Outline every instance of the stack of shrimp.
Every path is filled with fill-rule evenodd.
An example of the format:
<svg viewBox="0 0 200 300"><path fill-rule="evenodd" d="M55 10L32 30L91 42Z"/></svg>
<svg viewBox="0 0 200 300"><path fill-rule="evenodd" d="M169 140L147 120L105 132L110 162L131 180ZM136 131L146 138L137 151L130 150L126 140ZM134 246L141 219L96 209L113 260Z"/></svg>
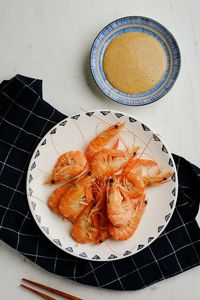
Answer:
<svg viewBox="0 0 200 300"><path fill-rule="evenodd" d="M109 127L94 138L87 146L84 152L78 151L70 151L63 154L59 157L51 174L45 183L55 185L59 185L50 196L48 200L48 206L54 212L69 220L72 224L71 231L72 238L78 243L91 243L98 244L110 238L117 240L125 240L131 237L137 228L144 213L147 202L145 191L147 187L161 184L169 180L173 173L161 171L155 160L142 159L139 151L139 147L126 147L125 145L123 150L119 149L120 133L124 127L124 123L118 123ZM153 167L157 170L150 175L145 170Z"/></svg>

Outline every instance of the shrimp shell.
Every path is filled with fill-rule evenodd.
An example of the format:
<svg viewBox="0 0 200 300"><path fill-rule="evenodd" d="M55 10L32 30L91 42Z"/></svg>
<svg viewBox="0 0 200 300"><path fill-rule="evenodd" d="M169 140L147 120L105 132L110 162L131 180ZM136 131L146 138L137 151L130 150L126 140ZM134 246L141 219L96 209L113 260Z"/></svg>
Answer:
<svg viewBox="0 0 200 300"><path fill-rule="evenodd" d="M71 235L74 240L78 243L86 243L95 242L96 239L99 233L99 229L94 227L92 219L91 212L92 204L85 208L85 209L77 219L73 225L71 231Z"/></svg>
<svg viewBox="0 0 200 300"><path fill-rule="evenodd" d="M88 205L92 202L93 198L92 192L91 177L91 172L88 172L88 174L82 177L73 183L69 189L62 195L59 204L59 210L62 215L66 218L70 220L74 220L75 219L80 215L87 205Z"/></svg>
<svg viewBox="0 0 200 300"><path fill-rule="evenodd" d="M173 175L173 172L167 171L168 172L164 172L158 171L157 174L150 176L143 176L142 181L143 179L144 185L145 187L149 187L154 186L167 182L172 175Z"/></svg>
<svg viewBox="0 0 200 300"><path fill-rule="evenodd" d="M140 222L145 210L146 204L146 202L143 197L139 202L135 210L132 215L132 217L128 223L128 224L121 226L114 226L111 222L109 225L109 231L113 239L118 240L126 240L130 238L133 235L137 228Z"/></svg>
<svg viewBox="0 0 200 300"><path fill-rule="evenodd" d="M121 150L109 149L105 149L100 151L93 157L93 158L91 162L91 169L95 176L96 175L97 177L101 177L102 180L104 180L113 175L115 174L116 168L115 164L113 163L115 158L124 157L124 152Z"/></svg>
<svg viewBox="0 0 200 300"><path fill-rule="evenodd" d="M49 177L45 183L50 184L57 184L62 183L68 181L72 179L83 172L87 165L87 161L83 153L79 151L68 151L70 152L63 153L58 159L56 163L52 173Z"/></svg>
<svg viewBox="0 0 200 300"><path fill-rule="evenodd" d="M85 151L85 155L89 163L97 152L103 150L112 139L116 137L119 132L121 131L125 124L119 122L109 127L105 130L102 132L89 143ZM116 148L115 144L114 147L115 148Z"/></svg>
<svg viewBox="0 0 200 300"><path fill-rule="evenodd" d="M48 205L50 209L54 212L58 214L60 214L59 205L61 197L72 184L73 183L67 183L59 187L55 190L53 192L48 199Z"/></svg>
<svg viewBox="0 0 200 300"><path fill-rule="evenodd" d="M108 183L107 196L107 214L110 221L113 225L118 226L124 226L129 223L130 220L132 216L132 211L133 207L130 198L129 198L127 193L123 190L123 186L116 180L110 179L110 182Z"/></svg>

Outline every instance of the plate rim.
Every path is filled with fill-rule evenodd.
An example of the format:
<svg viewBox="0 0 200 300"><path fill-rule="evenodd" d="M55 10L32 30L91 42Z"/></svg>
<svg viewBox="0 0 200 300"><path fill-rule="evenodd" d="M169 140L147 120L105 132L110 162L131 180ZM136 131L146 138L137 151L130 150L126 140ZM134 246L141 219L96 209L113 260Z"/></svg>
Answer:
<svg viewBox="0 0 200 300"><path fill-rule="evenodd" d="M89 56L89 63L90 73L96 85L99 89L103 95L104 95L109 99L115 102L125 106L142 106L151 104L159 100L165 96L171 90L179 76L181 68L182 60L180 49L176 39L172 33L163 25L159 22L152 18L144 16L138 15L128 15L130 16L126 16L118 18L112 21L103 27L98 33L94 39L90 49ZM151 21L156 24L163 28L171 37L173 41L176 46L176 49L178 54L179 62L177 71L175 77L170 85L170 87L166 90L159 96L152 100L152 99L148 101L144 100L143 99L143 103L138 103L139 101L138 100L130 99L130 103L126 103L125 101L117 99L113 99L111 96L107 95L99 85L96 80L92 70L92 55L93 47L97 39L100 35L107 27L116 22L127 18L131 18L135 19L139 18L145 20ZM164 89L163 87L162 90Z"/></svg>
<svg viewBox="0 0 200 300"><path fill-rule="evenodd" d="M49 236L45 230L42 230L42 226L40 226L37 218L33 208L31 204L32 199L28 199L32 197L29 193L29 178L31 170L31 166L35 158L36 153L42 142L45 138L55 128L61 123L78 115L85 115L90 112L110 112L114 114L118 113L124 115L122 116L133 118L138 122L148 127L152 133L158 135L154 129L150 126L146 125L146 123L143 123L140 119L136 119L132 115L125 112L120 111L111 109L92 109L94 110L89 110L81 112L67 116L63 119L50 128L47 133L43 136L36 146L34 151L29 162L27 170L26 183L26 195L29 208L33 218L35 222L40 230L50 242L66 253L66 254L71 255L80 259L83 259L87 261L92 261L105 262L121 260L129 257L136 254L145 249L153 243L162 234L166 227L169 223L173 215L175 210L178 197L178 175L175 162L173 158L172 153L160 134L159 139L166 148L168 150L168 154L173 163L173 167L176 178L176 182L175 186L176 192L173 206L171 209L171 214L169 218L165 223L160 231L159 231L157 237L152 240L143 248L137 250L137 252L126 255L121 257L102 259L97 259L85 257L80 256L80 254L72 253L69 252L54 241L54 239Z"/></svg>

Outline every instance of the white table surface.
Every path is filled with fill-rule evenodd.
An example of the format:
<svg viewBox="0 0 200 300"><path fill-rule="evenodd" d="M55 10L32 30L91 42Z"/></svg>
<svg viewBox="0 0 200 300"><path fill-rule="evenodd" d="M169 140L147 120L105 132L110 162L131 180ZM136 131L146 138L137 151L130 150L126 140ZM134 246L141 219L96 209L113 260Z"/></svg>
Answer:
<svg viewBox="0 0 200 300"><path fill-rule="evenodd" d="M172 152L179 154L196 164L200 166L200 57L200 0L83 0L0 0L0 81L10 78L17 73L32 77L43 79L44 99L66 114L75 114L82 109L89 110L97 108L110 108L131 114L159 132ZM182 59L181 71L177 81L171 91L159 101L145 107L126 107L115 103L107 99L97 88L90 76L88 61L88 56L91 45L98 32L108 23L118 18L131 15L139 15L151 17L163 24L173 33L180 47ZM29 261L0 241L0 299L4 300L19 299L38 299L19 287L20 279L25 277L45 283L86 299L132 299L139 300L178 299L184 300L190 298L197 300L200 296L200 267L195 268L173 278L158 283L146 289L134 292L120 292L86 286L49 273ZM200 223L200 214L197 219Z"/></svg>

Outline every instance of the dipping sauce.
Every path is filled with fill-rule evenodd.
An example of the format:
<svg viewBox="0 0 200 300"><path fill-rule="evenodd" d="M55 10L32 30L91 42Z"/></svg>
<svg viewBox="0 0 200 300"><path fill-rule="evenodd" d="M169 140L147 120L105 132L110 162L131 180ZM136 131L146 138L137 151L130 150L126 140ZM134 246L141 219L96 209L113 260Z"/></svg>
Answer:
<svg viewBox="0 0 200 300"><path fill-rule="evenodd" d="M122 92L130 94L136 94L143 93L152 88L162 79L167 67L167 58L164 49L157 39L143 32L129 32L120 35L112 40L105 50L103 61L103 68L106 78L113 87Z"/></svg>

